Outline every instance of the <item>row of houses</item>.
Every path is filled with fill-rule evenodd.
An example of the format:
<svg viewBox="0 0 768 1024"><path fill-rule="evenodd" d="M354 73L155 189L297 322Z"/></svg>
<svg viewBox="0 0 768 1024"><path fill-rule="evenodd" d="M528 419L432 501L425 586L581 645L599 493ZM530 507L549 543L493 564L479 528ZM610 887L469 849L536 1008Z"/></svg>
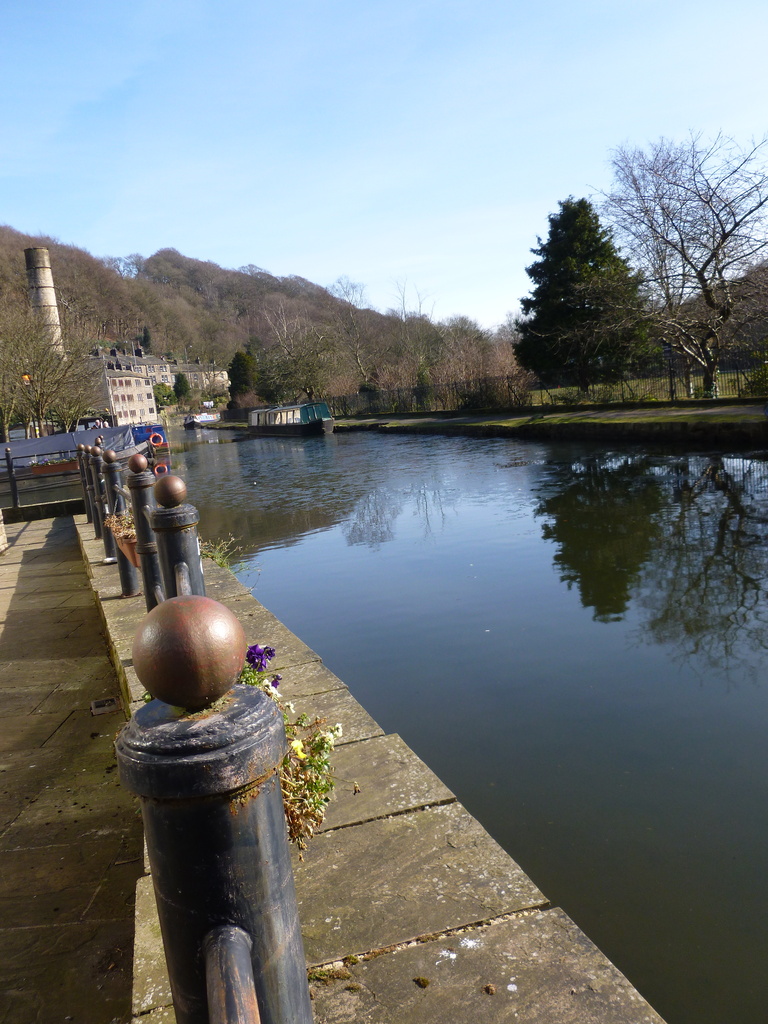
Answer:
<svg viewBox="0 0 768 1024"><path fill-rule="evenodd" d="M105 412L114 426L152 422L157 419L158 412L153 393L153 384L163 384L173 386L176 376L181 373L185 375L193 391L202 391L225 394L230 383L227 371L210 364L180 362L149 356L119 353L114 349L108 354L103 354L99 357L103 362L102 396Z"/></svg>

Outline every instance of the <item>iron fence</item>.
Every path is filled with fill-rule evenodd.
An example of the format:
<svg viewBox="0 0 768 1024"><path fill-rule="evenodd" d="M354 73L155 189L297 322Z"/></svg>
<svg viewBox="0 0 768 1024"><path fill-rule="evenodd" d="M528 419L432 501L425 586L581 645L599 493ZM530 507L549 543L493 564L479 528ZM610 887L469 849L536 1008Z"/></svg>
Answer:
<svg viewBox="0 0 768 1024"><path fill-rule="evenodd" d="M385 390L370 390L327 399L335 417L493 410L559 405L604 404L627 402L689 400L756 397L768 395L768 364L762 360L746 357L733 357L721 363L714 394L706 389L703 370L674 356L658 362L655 366L639 366L629 370L619 379L597 383L585 389L578 388L565 372L557 382L546 384L525 379L520 375L428 384L416 387Z"/></svg>

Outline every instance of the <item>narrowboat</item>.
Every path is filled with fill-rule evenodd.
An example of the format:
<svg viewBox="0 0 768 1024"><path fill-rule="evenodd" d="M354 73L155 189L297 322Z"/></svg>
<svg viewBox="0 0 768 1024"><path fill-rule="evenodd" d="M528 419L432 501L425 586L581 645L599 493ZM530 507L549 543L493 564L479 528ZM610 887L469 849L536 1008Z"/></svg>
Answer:
<svg viewBox="0 0 768 1024"><path fill-rule="evenodd" d="M252 434L261 435L316 435L334 432L334 422L326 402L309 402L295 405L256 409L249 413L249 429Z"/></svg>

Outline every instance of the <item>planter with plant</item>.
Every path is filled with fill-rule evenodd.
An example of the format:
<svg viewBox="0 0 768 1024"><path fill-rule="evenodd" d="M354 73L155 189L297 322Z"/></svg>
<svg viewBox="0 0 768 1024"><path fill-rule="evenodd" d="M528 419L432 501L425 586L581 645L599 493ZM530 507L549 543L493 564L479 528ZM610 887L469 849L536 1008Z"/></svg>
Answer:
<svg viewBox="0 0 768 1024"><path fill-rule="evenodd" d="M268 670L268 664L276 654L273 648L255 644L248 647L245 665L239 679L240 683L260 687L277 705L282 714L288 741L288 751L283 760L280 770L281 785L287 823L289 840L297 846L301 858L309 840L322 824L334 785L330 759L335 742L342 734L342 724L328 726L325 719L300 715L293 721L294 708L290 702L284 702L278 692L281 676Z"/></svg>
<svg viewBox="0 0 768 1024"><path fill-rule="evenodd" d="M111 531L120 550L135 567L139 567L139 556L136 549L137 541L134 519L131 510L120 513L112 514L105 517L104 524Z"/></svg>

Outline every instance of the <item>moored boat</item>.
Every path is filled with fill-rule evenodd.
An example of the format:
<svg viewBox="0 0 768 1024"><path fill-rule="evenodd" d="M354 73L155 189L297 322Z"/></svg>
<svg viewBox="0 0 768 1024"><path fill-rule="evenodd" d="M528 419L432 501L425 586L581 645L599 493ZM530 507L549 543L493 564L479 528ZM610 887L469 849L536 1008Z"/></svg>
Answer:
<svg viewBox="0 0 768 1024"><path fill-rule="evenodd" d="M185 429L201 429L206 427L213 423L218 422L220 418L220 414L216 413L198 413L188 415L185 419L183 424Z"/></svg>
<svg viewBox="0 0 768 1024"><path fill-rule="evenodd" d="M259 435L315 435L334 432L334 421L326 402L309 402L286 406L282 406L251 410L249 414L249 429L251 433Z"/></svg>

